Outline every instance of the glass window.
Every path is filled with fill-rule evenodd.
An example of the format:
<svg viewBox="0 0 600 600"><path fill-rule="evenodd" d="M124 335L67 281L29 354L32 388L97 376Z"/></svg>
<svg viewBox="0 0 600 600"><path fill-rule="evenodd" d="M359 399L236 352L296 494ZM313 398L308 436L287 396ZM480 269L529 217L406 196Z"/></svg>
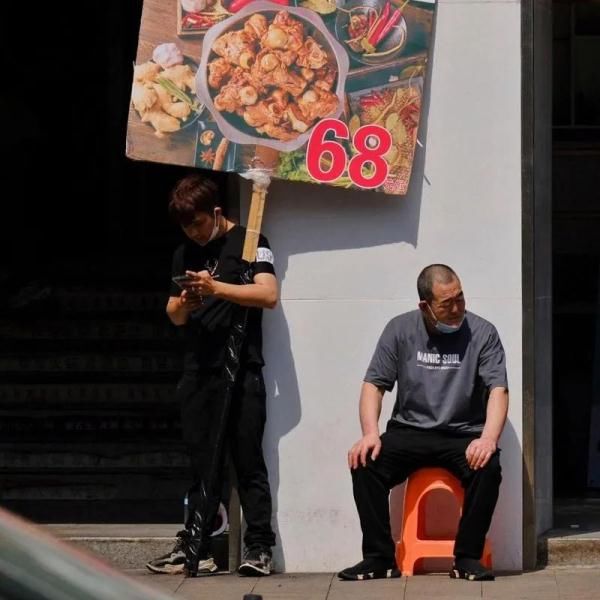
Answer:
<svg viewBox="0 0 600 600"><path fill-rule="evenodd" d="M567 38L566 40L557 40L554 42L553 55L553 124L560 125L566 126L571 124L571 100L570 91L571 85L570 42Z"/></svg>
<svg viewBox="0 0 600 600"><path fill-rule="evenodd" d="M554 140L583 140L590 141L600 139L600 1L576 0L565 0L553 2L553 110Z"/></svg>
<svg viewBox="0 0 600 600"><path fill-rule="evenodd" d="M600 2L587 2L585 3L576 3L574 7L575 19L575 35L595 35L600 36Z"/></svg>
<svg viewBox="0 0 600 600"><path fill-rule="evenodd" d="M575 38L573 51L574 57L573 63L574 75L574 113L575 125L584 126L600 126L600 37Z"/></svg>
<svg viewBox="0 0 600 600"><path fill-rule="evenodd" d="M571 34L571 4L567 2L563 3L554 3L552 8L553 12L553 35L555 39L569 39Z"/></svg>

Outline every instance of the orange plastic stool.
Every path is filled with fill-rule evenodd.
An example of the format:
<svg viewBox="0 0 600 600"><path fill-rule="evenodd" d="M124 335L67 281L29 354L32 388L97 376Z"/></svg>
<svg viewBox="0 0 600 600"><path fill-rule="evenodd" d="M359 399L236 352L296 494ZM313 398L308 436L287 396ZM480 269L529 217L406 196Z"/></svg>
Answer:
<svg viewBox="0 0 600 600"><path fill-rule="evenodd" d="M419 559L428 558L453 558L454 540L425 539L424 535L425 529L420 509L421 504L427 494L435 490L444 490L453 494L459 504L461 512L464 498L464 492L459 480L448 471L442 468L424 468L415 472L409 477L405 487L404 508L402 523L402 539L397 543L396 552L396 562L403 575L413 575L415 564ZM492 564L491 544L486 537L482 558L482 563L491 570Z"/></svg>

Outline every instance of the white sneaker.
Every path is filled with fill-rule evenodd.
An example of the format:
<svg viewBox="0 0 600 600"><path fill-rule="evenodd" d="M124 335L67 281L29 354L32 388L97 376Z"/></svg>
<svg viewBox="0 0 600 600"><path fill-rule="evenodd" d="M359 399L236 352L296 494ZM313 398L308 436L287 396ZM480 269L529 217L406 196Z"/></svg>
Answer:
<svg viewBox="0 0 600 600"><path fill-rule="evenodd" d="M151 572L161 574L183 574L186 557L184 550L185 541L183 536L178 533L178 539L172 551L147 563L146 566ZM198 575L205 575L215 573L218 569L213 557L208 557L199 561L198 570Z"/></svg>
<svg viewBox="0 0 600 600"><path fill-rule="evenodd" d="M270 575L271 571L272 557L271 552L267 549L255 548L246 552L244 559L238 570L239 574L245 576L266 576Z"/></svg>

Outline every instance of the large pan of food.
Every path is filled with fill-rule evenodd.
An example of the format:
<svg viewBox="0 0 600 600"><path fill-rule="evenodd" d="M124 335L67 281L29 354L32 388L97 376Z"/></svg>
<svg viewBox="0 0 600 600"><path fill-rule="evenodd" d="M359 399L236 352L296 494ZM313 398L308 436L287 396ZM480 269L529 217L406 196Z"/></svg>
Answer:
<svg viewBox="0 0 600 600"><path fill-rule="evenodd" d="M320 16L311 10L282 6L271 2L259 0L251 3L239 12L211 28L205 35L200 63L196 77L196 93L199 100L206 105L224 136L235 143L264 145L284 152L296 150L307 142L313 127L322 119L339 117L344 107L344 90L349 64L347 53L327 29Z"/></svg>

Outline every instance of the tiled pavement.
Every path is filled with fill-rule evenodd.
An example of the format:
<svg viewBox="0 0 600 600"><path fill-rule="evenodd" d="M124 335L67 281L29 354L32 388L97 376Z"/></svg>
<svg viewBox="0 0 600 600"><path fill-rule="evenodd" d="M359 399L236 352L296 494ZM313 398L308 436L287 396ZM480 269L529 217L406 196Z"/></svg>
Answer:
<svg viewBox="0 0 600 600"><path fill-rule="evenodd" d="M458 600L473 598L485 598L503 600L600 600L600 567L571 567L541 570L525 573L498 575L495 582L468 582L460 580L452 580L446 575L419 575L407 578L358 582L339 581L334 574L276 574L266 578L242 578L235 575L225 574L193 579L185 579L181 576L155 575L137 570L126 572L138 581L172 595L175 599L222 600L241 600L245 593L261 594L264 600Z"/></svg>

